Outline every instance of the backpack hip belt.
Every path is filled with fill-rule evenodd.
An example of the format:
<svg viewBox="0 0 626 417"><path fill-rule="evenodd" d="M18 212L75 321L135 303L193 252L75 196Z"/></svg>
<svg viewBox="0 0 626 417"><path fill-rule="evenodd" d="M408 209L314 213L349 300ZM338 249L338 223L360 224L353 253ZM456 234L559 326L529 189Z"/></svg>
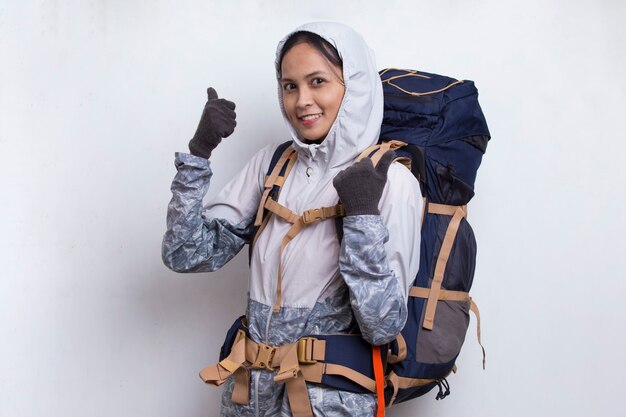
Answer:
<svg viewBox="0 0 626 417"><path fill-rule="evenodd" d="M271 346L253 341L247 334L247 329L240 319L232 326L237 328L230 351L219 363L204 368L200 373L201 378L206 384L221 386L232 375L235 382L231 401L240 404L249 404L250 369L277 371L274 381L286 384L287 394L293 416L312 417L312 411L305 382L319 383L330 387L363 393L376 391L376 383L372 363L361 364L358 368L342 357L346 354L360 359L365 355L371 356L371 345L367 344L359 335L319 335L302 337L293 343L281 346Z"/></svg>

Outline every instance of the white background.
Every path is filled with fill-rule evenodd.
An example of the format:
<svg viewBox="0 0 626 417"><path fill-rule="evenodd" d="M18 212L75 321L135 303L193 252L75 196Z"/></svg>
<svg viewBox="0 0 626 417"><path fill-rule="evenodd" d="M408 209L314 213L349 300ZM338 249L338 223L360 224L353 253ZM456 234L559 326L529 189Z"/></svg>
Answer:
<svg viewBox="0 0 626 417"><path fill-rule="evenodd" d="M237 103L238 130L214 152L212 194L237 172L253 152L266 143L288 139L277 105L273 66L275 44L288 31L310 20L335 20L349 24L362 33L377 54L379 67L408 67L475 80L493 137L478 176L470 217L480 246L473 294L481 309L488 370L482 372L473 319L459 363L459 373L451 377L452 396L437 403L433 394L394 408L389 416L613 416L621 414L626 369L624 237L626 233L625 208L624 130L626 83L626 4L621 1L504 1L500 0L380 1L29 1L5 0L0 3L0 191L0 413L1 417L217 416L220 390L202 385L196 371L216 360L225 329L244 310L247 280L245 252L218 273L178 275L161 264L160 251L175 150L184 151L204 105L207 85Z"/></svg>

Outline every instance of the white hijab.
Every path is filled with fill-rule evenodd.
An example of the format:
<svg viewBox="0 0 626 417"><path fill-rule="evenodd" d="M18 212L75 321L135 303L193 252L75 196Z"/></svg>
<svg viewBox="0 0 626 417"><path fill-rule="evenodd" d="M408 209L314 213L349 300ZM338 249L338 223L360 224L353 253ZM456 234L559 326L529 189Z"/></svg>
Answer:
<svg viewBox="0 0 626 417"><path fill-rule="evenodd" d="M316 22L302 25L289 34L278 44L275 63L278 79L280 75L279 59L284 44L290 36L297 32L303 31L315 33L323 38L336 48L343 62L343 75L345 87L345 93L336 119L324 141L320 144L306 144L291 125L288 120L283 106L281 89L279 83L278 92L280 107L300 157L314 156L320 152L330 168L339 167L351 162L365 149L378 141L383 114L383 95L381 82L376 67L374 54L359 34L349 27L342 24L330 22Z"/></svg>

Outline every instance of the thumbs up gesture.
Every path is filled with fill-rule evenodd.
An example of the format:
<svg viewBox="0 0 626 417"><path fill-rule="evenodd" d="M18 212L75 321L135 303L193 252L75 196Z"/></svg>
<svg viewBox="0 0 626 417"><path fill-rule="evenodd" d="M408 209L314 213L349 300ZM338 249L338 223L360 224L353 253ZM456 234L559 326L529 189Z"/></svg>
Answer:
<svg viewBox="0 0 626 417"><path fill-rule="evenodd" d="M191 154L201 157L209 158L213 150L220 143L222 138L230 136L233 132L236 125L236 121L235 104L225 99L220 99L214 88L210 87L207 90L208 99L204 107L201 118L195 134L189 143L189 147Z"/></svg>

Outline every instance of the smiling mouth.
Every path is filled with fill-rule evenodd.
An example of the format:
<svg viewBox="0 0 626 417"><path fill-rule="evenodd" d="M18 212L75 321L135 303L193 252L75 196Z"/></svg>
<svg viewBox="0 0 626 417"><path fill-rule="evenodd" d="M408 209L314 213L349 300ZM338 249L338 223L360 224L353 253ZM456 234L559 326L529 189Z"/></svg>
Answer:
<svg viewBox="0 0 626 417"><path fill-rule="evenodd" d="M299 118L300 120L305 121L310 121L318 119L322 116L322 113L317 113L319 114L313 114L300 117Z"/></svg>

